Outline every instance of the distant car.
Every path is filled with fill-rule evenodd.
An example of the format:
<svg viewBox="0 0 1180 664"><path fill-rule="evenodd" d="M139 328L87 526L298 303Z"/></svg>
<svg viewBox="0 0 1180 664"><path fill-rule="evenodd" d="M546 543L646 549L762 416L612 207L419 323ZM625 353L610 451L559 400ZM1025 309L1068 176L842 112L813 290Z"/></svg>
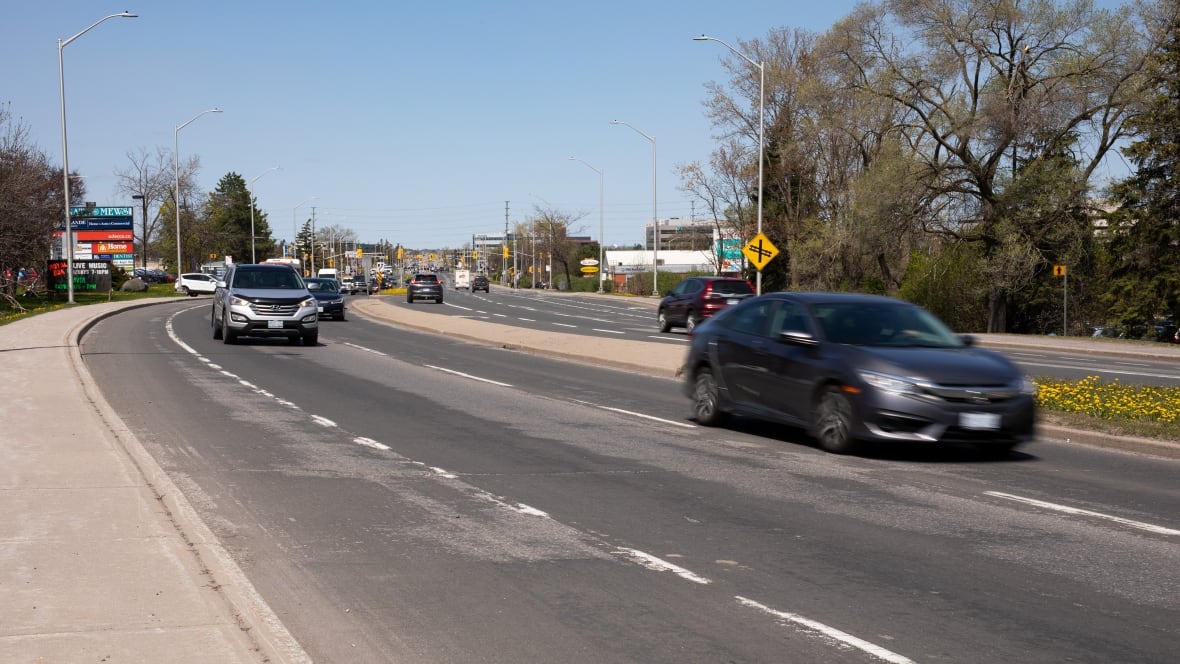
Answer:
<svg viewBox="0 0 1180 664"><path fill-rule="evenodd" d="M804 428L816 438L823 449L836 453L855 452L860 442L970 443L994 453L1006 453L1017 445L1035 439L1035 386L1013 362L1001 354L974 346L970 335L956 335L931 313L915 305L893 298L845 293L780 292L754 297L722 312L695 330L684 368L684 393L692 399L695 418L702 425L718 425L730 414L741 414Z"/></svg>
<svg viewBox="0 0 1180 664"><path fill-rule="evenodd" d="M477 275L471 278L470 289L473 292L482 290L486 293L490 293L490 282L487 276L483 275Z"/></svg>
<svg viewBox="0 0 1180 664"><path fill-rule="evenodd" d="M216 289L216 278L212 275L201 273L182 273L177 279L174 285L174 289L178 292L182 292L189 296L196 296L200 294L212 294Z"/></svg>
<svg viewBox="0 0 1180 664"><path fill-rule="evenodd" d="M301 340L305 346L315 346L318 340L319 302L309 291L301 276L287 264L232 264L214 293L211 320L213 337L231 345L239 336L283 336L291 343Z"/></svg>
<svg viewBox="0 0 1180 664"><path fill-rule="evenodd" d="M377 279L375 279L369 282L369 294L375 294L379 293L382 283L382 282Z"/></svg>
<svg viewBox="0 0 1180 664"><path fill-rule="evenodd" d="M658 307L658 331L665 333L674 327L684 327L690 333L703 320L730 306L755 295L755 290L748 280L738 278L714 276L687 277L665 294Z"/></svg>
<svg viewBox="0 0 1180 664"><path fill-rule="evenodd" d="M357 275L353 277L351 294L362 293L366 295L370 293L370 287L368 282L363 275Z"/></svg>
<svg viewBox="0 0 1180 664"><path fill-rule="evenodd" d="M145 268L141 267L133 270L132 276L139 278L147 283L174 283L175 277L161 269L155 268Z"/></svg>
<svg viewBox="0 0 1180 664"><path fill-rule="evenodd" d="M346 319L345 299L340 290L340 285L335 279L325 278L309 278L304 279L307 289L319 303L319 315L341 321Z"/></svg>
<svg viewBox="0 0 1180 664"><path fill-rule="evenodd" d="M418 299L432 299L439 304L443 303L443 285L436 274L430 273L416 273L407 284L407 302L412 303Z"/></svg>

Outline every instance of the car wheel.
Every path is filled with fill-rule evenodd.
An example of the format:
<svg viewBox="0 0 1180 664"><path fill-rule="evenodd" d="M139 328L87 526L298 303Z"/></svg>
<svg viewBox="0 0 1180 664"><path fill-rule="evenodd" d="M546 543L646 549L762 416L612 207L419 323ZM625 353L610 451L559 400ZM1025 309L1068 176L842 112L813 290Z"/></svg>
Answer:
<svg viewBox="0 0 1180 664"><path fill-rule="evenodd" d="M318 341L318 331L313 333L302 335L302 342L304 346L313 346L317 345Z"/></svg>
<svg viewBox="0 0 1180 664"><path fill-rule="evenodd" d="M211 316L212 334L214 340L220 340L222 337L222 329L219 322L216 317L216 313L215 308Z"/></svg>
<svg viewBox="0 0 1180 664"><path fill-rule="evenodd" d="M221 320L221 326L223 343L228 344L232 344L236 342L237 334L229 328L227 316L226 318L224 314Z"/></svg>
<svg viewBox="0 0 1180 664"><path fill-rule="evenodd" d="M342 313L335 317L335 320L340 321L345 321L346 319L345 314Z"/></svg>
<svg viewBox="0 0 1180 664"><path fill-rule="evenodd" d="M443 302L443 296L442 298L441 296L436 299L436 303L438 304L442 304Z"/></svg>
<svg viewBox="0 0 1180 664"><path fill-rule="evenodd" d="M671 325L667 317L665 312L661 310L658 314L658 328L660 333L666 333L670 331Z"/></svg>
<svg viewBox="0 0 1180 664"><path fill-rule="evenodd" d="M698 423L707 426L715 426L721 423L726 419L727 415L721 408L721 399L719 386L710 368L702 367L697 373L694 385L693 400L693 412Z"/></svg>
<svg viewBox="0 0 1180 664"><path fill-rule="evenodd" d="M700 322L698 317L696 317L690 310L686 317L685 327L688 334L692 334L696 327Z"/></svg>
<svg viewBox="0 0 1180 664"><path fill-rule="evenodd" d="M412 305L413 301L414 301L412 296L407 295L407 303L411 303Z"/></svg>
<svg viewBox="0 0 1180 664"><path fill-rule="evenodd" d="M814 433L822 449L835 454L847 454L855 451L856 442L852 435L854 420L852 404L838 385L826 387L815 410Z"/></svg>
<svg viewBox="0 0 1180 664"><path fill-rule="evenodd" d="M185 296L195 296L196 294L190 291L189 287L185 286L182 286L181 289Z"/></svg>

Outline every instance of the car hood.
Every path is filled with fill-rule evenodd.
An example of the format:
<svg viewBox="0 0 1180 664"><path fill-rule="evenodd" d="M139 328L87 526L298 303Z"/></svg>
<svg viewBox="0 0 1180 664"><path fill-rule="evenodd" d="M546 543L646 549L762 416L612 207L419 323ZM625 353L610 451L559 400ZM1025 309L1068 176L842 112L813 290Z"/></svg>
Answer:
<svg viewBox="0 0 1180 664"><path fill-rule="evenodd" d="M342 294L337 292L314 291L310 294L318 300L332 300L337 299L342 297Z"/></svg>
<svg viewBox="0 0 1180 664"><path fill-rule="evenodd" d="M846 346L851 367L855 369L866 369L930 382L943 385L1005 385L1021 378L1022 371L1007 358L996 352L974 347L946 348L912 347L882 347Z"/></svg>
<svg viewBox="0 0 1180 664"><path fill-rule="evenodd" d="M300 301L306 299L311 293L305 290L287 289L277 289L269 288L267 289L235 289L232 293L242 298L255 299L288 300Z"/></svg>

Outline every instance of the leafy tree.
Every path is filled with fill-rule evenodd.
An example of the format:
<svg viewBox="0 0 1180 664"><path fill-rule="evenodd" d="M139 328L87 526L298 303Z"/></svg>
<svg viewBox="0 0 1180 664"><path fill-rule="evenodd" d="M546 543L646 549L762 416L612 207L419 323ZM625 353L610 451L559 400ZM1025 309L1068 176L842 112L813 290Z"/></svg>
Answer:
<svg viewBox="0 0 1180 664"><path fill-rule="evenodd" d="M204 239L204 249L209 253L233 256L236 262L249 262L256 257L265 258L276 253L265 213L257 208L253 197L248 191L245 180L238 174L232 172L223 176L205 204L205 215L208 220L208 234Z"/></svg>
<svg viewBox="0 0 1180 664"><path fill-rule="evenodd" d="M1030 221L1009 214L1019 207L1015 198L1004 199L1004 187L1019 182L1020 165L1054 159L1064 150L1071 150L1076 161L1074 189L1079 193L1116 143L1128 135L1127 121L1142 96L1138 81L1152 45L1127 8L1116 12L1095 9L1089 0L1020 3L1007 0L891 0L861 6L831 30L829 48L842 56L842 77L849 88L887 100L906 111L905 139L922 166L933 213L925 219L927 229L951 239L980 244L986 270L977 277L989 280L987 331L1006 331L1010 298L1035 276L1042 249L1032 238L1041 233L1021 228ZM1038 215L1031 223L1057 223L1054 215Z"/></svg>
<svg viewBox="0 0 1180 664"><path fill-rule="evenodd" d="M1122 151L1136 168L1134 174L1112 187L1112 200L1119 208L1110 218L1112 269L1112 285L1107 297L1112 312L1125 324L1148 322L1159 315L1180 316L1180 18L1174 13L1161 24L1164 47L1152 57L1147 87L1152 97L1143 112L1132 119L1131 124L1138 133L1138 139Z"/></svg>

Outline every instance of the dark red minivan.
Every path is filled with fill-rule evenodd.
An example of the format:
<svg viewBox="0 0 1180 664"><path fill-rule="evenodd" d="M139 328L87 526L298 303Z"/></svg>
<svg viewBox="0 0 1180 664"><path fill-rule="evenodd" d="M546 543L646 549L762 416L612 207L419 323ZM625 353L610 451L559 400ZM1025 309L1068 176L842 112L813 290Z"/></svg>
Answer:
<svg viewBox="0 0 1180 664"><path fill-rule="evenodd" d="M684 327L690 334L698 323L729 306L755 295L755 289L748 280L734 277L704 276L686 278L664 296L660 303L658 311L658 323L660 332L667 332L673 327Z"/></svg>

